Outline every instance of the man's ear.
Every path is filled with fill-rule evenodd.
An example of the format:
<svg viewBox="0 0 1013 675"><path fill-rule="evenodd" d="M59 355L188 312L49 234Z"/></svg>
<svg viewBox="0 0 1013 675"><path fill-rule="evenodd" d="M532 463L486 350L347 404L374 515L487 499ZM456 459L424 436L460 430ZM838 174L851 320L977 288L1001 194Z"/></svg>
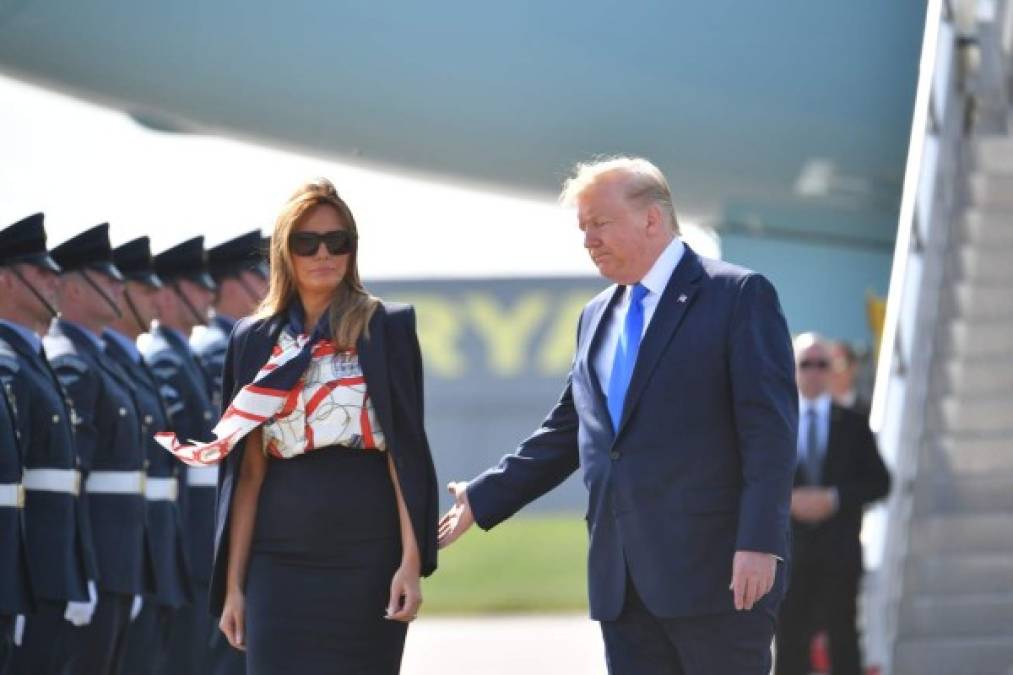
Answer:
<svg viewBox="0 0 1013 675"><path fill-rule="evenodd" d="M653 235L660 233L661 230L669 228L664 220L660 207L656 203L652 203L646 208L647 228L649 233Z"/></svg>

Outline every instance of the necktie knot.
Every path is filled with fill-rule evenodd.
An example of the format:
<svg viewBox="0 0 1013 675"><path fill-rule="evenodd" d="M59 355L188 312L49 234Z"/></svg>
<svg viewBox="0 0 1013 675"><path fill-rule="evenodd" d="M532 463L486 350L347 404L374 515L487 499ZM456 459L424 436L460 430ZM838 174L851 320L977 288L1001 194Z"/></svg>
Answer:
<svg viewBox="0 0 1013 675"><path fill-rule="evenodd" d="M632 287L631 294L631 303L639 304L646 296L649 290L639 282Z"/></svg>

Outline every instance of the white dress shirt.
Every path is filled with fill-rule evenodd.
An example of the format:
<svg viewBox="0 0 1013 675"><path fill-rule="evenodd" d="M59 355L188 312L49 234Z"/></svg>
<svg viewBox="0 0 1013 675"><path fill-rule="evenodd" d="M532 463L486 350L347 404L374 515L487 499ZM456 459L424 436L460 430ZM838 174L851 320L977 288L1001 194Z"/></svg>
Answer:
<svg viewBox="0 0 1013 675"><path fill-rule="evenodd" d="M648 290L642 301L644 315L643 330L645 334L664 291L685 250L685 246L679 238L675 238L663 251L656 260L654 264L640 282ZM604 327L605 332L597 353L593 356L593 364L603 392L608 392L611 373L617 345L623 330L630 302L631 286L627 286L622 292L622 296L616 303Z"/></svg>

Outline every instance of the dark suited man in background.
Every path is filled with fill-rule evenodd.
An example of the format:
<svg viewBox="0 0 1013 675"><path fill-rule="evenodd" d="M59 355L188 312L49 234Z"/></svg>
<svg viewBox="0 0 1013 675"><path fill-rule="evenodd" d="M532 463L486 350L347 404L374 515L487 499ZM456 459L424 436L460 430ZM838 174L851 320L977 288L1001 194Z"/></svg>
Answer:
<svg viewBox="0 0 1013 675"><path fill-rule="evenodd" d="M890 479L864 414L833 404L829 390L831 355L826 342L810 332L795 339L800 410L797 467L791 501L793 546L791 582L781 611L781 620L777 638L777 675L809 675L810 640L818 630L827 630L833 675L861 675L861 661L856 620L856 605L863 565L859 535L865 506L888 495Z"/></svg>
<svg viewBox="0 0 1013 675"><path fill-rule="evenodd" d="M616 675L767 675L777 609L784 592L789 543L789 504L797 431L797 401L790 337L773 287L764 277L723 262L700 257L681 241L669 187L661 171L644 159L620 158L580 167L564 188L564 199L575 201L584 244L602 275L616 283L586 305L578 323L576 354L563 394L542 425L517 451L469 483L450 485L457 502L441 522L441 544L448 545L476 521L483 530L492 528L581 468L590 495L587 517L590 539L588 575L591 618L601 622L609 671Z"/></svg>

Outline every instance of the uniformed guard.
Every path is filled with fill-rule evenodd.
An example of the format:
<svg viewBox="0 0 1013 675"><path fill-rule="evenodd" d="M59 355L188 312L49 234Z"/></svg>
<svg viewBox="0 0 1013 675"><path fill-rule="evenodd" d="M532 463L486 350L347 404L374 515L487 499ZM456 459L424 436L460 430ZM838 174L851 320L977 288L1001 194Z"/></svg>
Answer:
<svg viewBox="0 0 1013 675"><path fill-rule="evenodd" d="M213 309L213 317L207 327L196 327L191 338L191 345L211 383L212 403L216 409L221 410L221 386L223 365L229 336L236 321L254 312L263 299L267 289L268 268L262 250L262 236L258 229L219 244L208 251L208 267L217 287Z"/></svg>
<svg viewBox="0 0 1013 675"><path fill-rule="evenodd" d="M13 672L18 675L63 674L73 665L73 654L69 647L74 623L88 622L95 605L89 599L88 582L96 573L92 543L85 525L79 493L80 477L73 428L74 414L49 363L40 337L56 312L56 281L60 268L47 253L43 216L40 212L0 231L0 380L16 414L17 432L24 455L24 470L21 481L24 491L24 522L29 564L36 600L36 612L27 616L20 645L15 648Z"/></svg>
<svg viewBox="0 0 1013 675"><path fill-rule="evenodd" d="M174 398L174 390L163 391L154 374L136 347L136 338L149 330L154 316L154 296L163 285L154 272L148 237L139 237L113 250L113 261L126 280L120 308L122 314L103 334L107 352L129 376L136 386L136 395L141 413L141 430L148 463L146 490L148 529L154 567L156 593L146 597L140 615L130 626L123 675L164 672L169 660L169 639L178 610L193 602L189 568L184 542L179 498L181 464L154 441L154 433L171 429L165 393Z"/></svg>
<svg viewBox="0 0 1013 675"><path fill-rule="evenodd" d="M15 407L12 403L12 386L0 384L0 541L4 542L0 550L0 675L9 675L12 664L16 625L19 633L25 615L34 611L34 600L28 564L25 535L23 524L24 493L22 484L23 456L15 419ZM16 358L16 354L0 342L0 358Z"/></svg>
<svg viewBox="0 0 1013 675"><path fill-rule="evenodd" d="M107 353L101 336L105 328L118 317L124 279L113 263L107 224L101 224L82 232L52 250L52 256L64 270L57 286L61 315L43 340L54 368L78 415L77 440L84 483L85 505L91 527L98 568L98 602L91 623L74 632L73 645L78 663L74 670L81 675L112 675L120 673L130 619L141 610L142 595L151 591L153 583L146 528L145 478L146 464L145 448L141 435L141 417L132 380Z"/></svg>
<svg viewBox="0 0 1013 675"><path fill-rule="evenodd" d="M196 237L168 249L154 257L155 271L165 286L155 295L156 321L148 339L142 343L142 353L168 394L172 425L178 437L209 441L219 413L211 402L208 378L189 346L188 337L195 326L206 324L214 292L214 283L208 273L206 252L203 246L203 237ZM217 485L217 467L188 468L185 473L186 488L183 495L184 527L190 561L195 600L192 606L181 611L174 627L171 648L170 673L214 673L221 646L220 631L211 619L207 603L213 554L215 497Z"/></svg>

